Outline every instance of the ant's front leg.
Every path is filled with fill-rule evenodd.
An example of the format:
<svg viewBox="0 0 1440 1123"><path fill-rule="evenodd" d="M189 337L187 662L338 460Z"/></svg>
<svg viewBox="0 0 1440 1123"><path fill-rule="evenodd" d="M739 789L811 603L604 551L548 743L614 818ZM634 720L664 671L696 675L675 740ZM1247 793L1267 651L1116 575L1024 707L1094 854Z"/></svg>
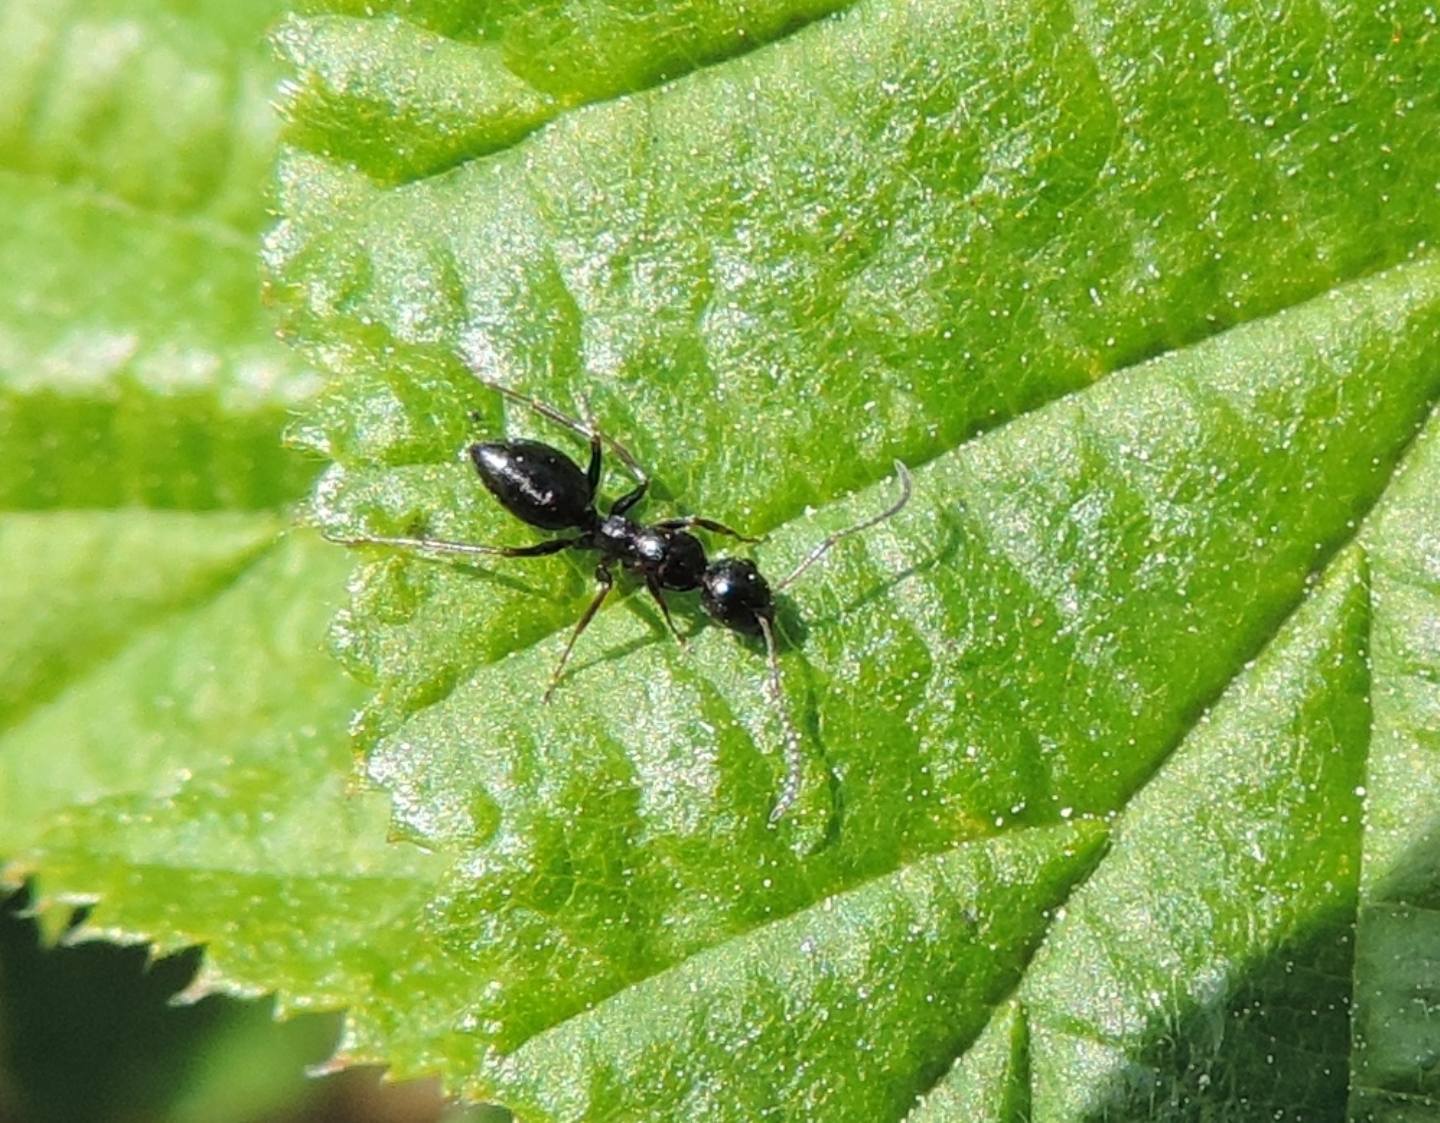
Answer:
<svg viewBox="0 0 1440 1123"><path fill-rule="evenodd" d="M367 535L344 537L327 532L323 534L327 540L348 546L377 545L409 549L421 553L468 556L536 557L557 553L580 543L580 538L557 539L519 547L511 547L466 543L432 538Z"/></svg>
<svg viewBox="0 0 1440 1123"><path fill-rule="evenodd" d="M717 521L697 516L686 516L662 520L655 525L665 529L685 530L695 526L709 531L726 535L748 543L758 543L762 539L745 535Z"/></svg>

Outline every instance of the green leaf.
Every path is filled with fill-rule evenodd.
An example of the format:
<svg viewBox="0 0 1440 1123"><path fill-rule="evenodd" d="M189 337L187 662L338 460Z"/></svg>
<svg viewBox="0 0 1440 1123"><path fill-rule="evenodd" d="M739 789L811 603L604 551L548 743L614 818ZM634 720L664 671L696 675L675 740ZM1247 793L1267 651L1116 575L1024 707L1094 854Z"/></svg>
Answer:
<svg viewBox="0 0 1440 1123"><path fill-rule="evenodd" d="M0 440L7 457L0 494L0 720L9 752L32 766L0 772L0 785L17 805L0 818L0 849L18 854L53 807L131 785L164 787L191 764L189 736L223 731L239 742L269 726L298 730L325 713L327 692L345 709L351 689L307 649L315 696L278 698L296 679L232 683L221 698L197 696L194 677L220 666L241 677L265 660L294 661L295 624L313 646L335 571L323 557L296 605L270 600L266 616L219 634L234 585L281 578L306 564L295 548L273 546L287 506L315 475L312 463L279 447L279 432L291 409L314 391L316 375L278 343L260 303L254 253L266 212L259 182L275 148L276 124L266 102L277 74L260 37L277 8L205 6L185 13L142 1L55 4L15 0L0 11L0 255ZM175 649L180 634L196 636L190 652Z"/></svg>
<svg viewBox="0 0 1440 1123"><path fill-rule="evenodd" d="M936 1084L906 1118L908 1123L931 1123L956 1118L966 1113L975 1120L1022 1120L1031 1118L1028 1069L1028 1028L1023 1009L1016 998L1012 999L996 1009L985 1029L941 1081Z"/></svg>
<svg viewBox="0 0 1440 1123"><path fill-rule="evenodd" d="M1358 861L1359 797L1368 714L1365 698L1366 588L1350 558L1124 811L1110 853L1055 921L1018 994L1028 1023L1027 1074L1007 1064L992 1075L1003 1085L1028 1080L1032 1119L1145 1118L1214 1098L1222 1109L1240 1089L1279 1084L1254 1110L1325 1109L1345 1096L1345 971ZM891 1118L905 1114L919 1082L933 1076L933 1057L907 1052L928 1038L968 1043L977 1034L968 1017L1011 989L1008 939L990 928L989 910L1021 928L1050 914L1026 912L1061 900L1012 898L994 879L1013 861L1021 878L1047 867L1024 851L960 867L938 892L927 881L933 857L906 867L895 879L924 886L912 911L887 915L869 901L892 893L888 877L824 902L863 935L837 939L825 917L792 916L690 961L528 1042L514 1057L524 1088L540 1087L541 1117L592 1118L600 1114L752 1119L778 1101L798 1115ZM1329 990L1323 1013L1336 1063L1327 1071L1289 1061L1276 1076L1244 1072L1235 1059L1261 1055L1291 1010ZM1286 938L1298 934L1321 945L1327 975L1287 981L1284 966L1255 963L1262 954L1295 955ZM746 1078L762 1057L833 1058L781 1085ZM983 847L1025 848L1042 827L963 846L940 861ZM1229 1053L1214 1084L1201 1068L1222 1036ZM974 1090L951 1103L952 1117L979 1119ZM1224 994L1241 1018L1199 1004ZM1316 931L1316 920L1334 917L1338 931ZM855 1051L842 1066L837 1055L847 1042ZM1001 1011L1002 1026L1014 1025L1014 1008Z"/></svg>
<svg viewBox="0 0 1440 1123"><path fill-rule="evenodd" d="M602 6L506 1L491 4L321 1L306 5L313 14L290 20L276 32L276 45L299 73L288 93L289 137L298 144L357 165L376 180L398 181L430 174L509 145L568 108L650 85L746 51L845 5L845 0L770 0L744 4L642 2L628 5L622 17Z"/></svg>
<svg viewBox="0 0 1440 1123"><path fill-rule="evenodd" d="M593 1118L606 1113L632 1117L757 1118L781 1103L797 1115L867 1119L900 1117L912 1101L917 1080L936 1075L935 1053L917 1042L947 1043L952 1051L976 1035L978 1014L1010 990L1051 915L1075 880L1089 871L1105 835L1094 822L1014 832L931 856L692 958L681 966L639 984L587 1016L564 1023L528 1042L515 1056L509 1094L518 1111L540 1117ZM848 1066L827 1063L819 1074L807 1062L847 1047L853 1051Z"/></svg>
<svg viewBox="0 0 1440 1123"><path fill-rule="evenodd" d="M891 456L929 461L910 509L793 591L784 678L812 763L800 809L773 831L765 818L779 784L779 722L762 694L757 653L707 631L681 656L648 609L602 612L552 709L530 708L588 591L577 568L473 569L389 556L364 566L338 633L343 654L377 689L363 725L372 776L393 791L399 828L457 855L427 929L497 983L475 999L473 1057L452 1060L451 1078L563 1118L604 1110L683 1113L684 1091L664 1082L707 1048L668 1022L672 1061L628 1048L642 1000L766 925L981 836L1124 810L1299 604L1311 574L1354 534L1440 390L1426 357L1437 336L1437 272L1428 262L1355 281L1434 237L1437 158L1420 139L1438 121L1426 26L1298 10L1265 25L1184 6L1162 16L1028 4L969 20L951 5L872 3L671 85L557 117L523 144L423 119L404 36L443 36L444 65L490 72L495 41L413 16L290 25L327 38L292 56L300 69L293 151L282 168L286 221L271 240L270 267L296 336L342 375L307 422L306 440L335 459L315 509L335 534L426 532L474 541L518 540L464 467L467 409L496 407L467 377L465 365L567 405L578 393L659 475L659 498L770 534L761 564L779 573L821 534L885 502L876 490L804 523L797 513L887 473ZM306 132L373 140L362 105L326 83L348 64L370 98L396 105L389 163ZM1289 890L1274 937L1322 940L1334 918L1315 903L1322 878ZM896 1018L917 1093L949 1048L917 1019ZM836 1040L798 1057L813 1082L773 1101L795 1112L849 1060ZM1239 322L1245 326L1083 390L1102 375ZM1217 942L1240 992L1254 944ZM1304 855L1298 812L1271 824ZM1358 776L1365 747L1351 742L1337 776ZM1333 1020L1315 1019L1316 1049L1334 1047ZM1238 1059L1223 1097L1256 1078ZM1337 829L1324 845L1354 851L1359 836ZM486 125L518 132L508 105Z"/></svg>
<svg viewBox="0 0 1440 1123"><path fill-rule="evenodd" d="M258 301L255 245L265 220L264 175L274 151L276 127L268 102L277 74L259 39L279 4L204 5L185 13L142 0L95 3L10 0L0 10L0 372L0 445L6 449L6 471L0 475L0 510L135 506L189 510L270 508L299 496L314 473L302 457L278 451L275 437L288 412L315 390L315 374L277 342Z"/></svg>
<svg viewBox="0 0 1440 1123"><path fill-rule="evenodd" d="M400 5L311 4L279 34L296 72L279 225L266 252L290 336L337 375L298 433L333 460L312 505L324 529L522 541L459 460L469 436L499 429L499 405L468 377L468 365L568 406L581 394L658 475L652 511L691 509L770 535L756 557L779 574L821 536L888 501L891 457L922 465L906 512L828 557L782 605L784 693L808 757L801 805L772 827L782 734L758 650L708 628L681 654L647 605L627 600L600 613L551 707L535 702L588 590L582 566L450 567L378 552L360 565L336 637L375 692L359 724L370 776L390 791L396 827L434 852L379 845L382 807L342 801L345 766L331 737L345 693L315 690L310 648L252 662L259 702L190 706L173 737L168 716L119 711L146 753L131 764L105 758L105 709L139 689L205 698L229 678L213 655L187 679L188 653L225 628L263 653L280 606L322 607L342 552L296 538L198 617L75 688L86 716L34 712L6 737L32 762L0 791L0 822L23 805L24 854L54 896L98 898L94 931L210 948L204 987L278 991L283 1009L349 1006L339 1062L376 1061L550 1118L900 1118L1252 1117L1301 1106L1312 1115L1427 1109L1431 1046L1404 1011L1429 993L1410 955L1433 944L1431 740L1433 548L1440 267L1423 252L1438 230L1434 32L1426 17L1298 5L1265 22L1243 8L869 1L785 35L818 9L752 4L755 35L776 41L723 62L724 4L678 4L645 21L575 4L516 9L419 0Z"/></svg>
<svg viewBox="0 0 1440 1123"><path fill-rule="evenodd" d="M1364 857L1356 938L1353 1109L1358 1118L1423 1119L1440 1107L1440 1083L1434 1059L1440 1054L1440 1039L1427 1013L1437 980L1435 966L1440 960L1440 928L1435 919L1440 899L1440 868L1436 846L1440 736L1440 474L1440 443L1433 422L1411 458L1411 468L1394 483L1392 499L1367 535L1372 574L1373 719L1366 779Z"/></svg>
<svg viewBox="0 0 1440 1123"><path fill-rule="evenodd" d="M0 441L8 458L0 485L0 652L0 727L16 723L125 650L138 634L162 629L210 601L264 556L284 522L282 507L302 493L314 467L277 445L284 418L314 389L315 375L278 344L257 298L256 244L266 215L260 182L274 153L276 124L266 104L277 75L260 38L279 5L209 6L185 12L144 2L60 3L15 0L0 10L0 313ZM113 745L104 754L124 761L130 753ZM12 839L24 828L11 817Z"/></svg>
<svg viewBox="0 0 1440 1123"><path fill-rule="evenodd" d="M395 791L398 822L414 836L461 852L431 922L443 941L507 984L478 999L480 1016L504 1052L597 1003L667 966L968 838L1126 807L1208 704L1294 608L1314 565L1351 534L1440 387L1427 357L1440 329L1440 271L1430 264L1403 269L1112 379L937 460L919 473L912 507L793 593L804 634L784 658L788 689L816 772L798 813L772 830L766 816L779 785L779 725L761 690L757 653L709 630L680 654L649 614L605 612L585 637L596 656L570 675L565 707L517 707L514 698L539 695L562 638L484 668L376 748L370 774ZM1299 832L1302 820L1284 796L1297 771L1282 758L1255 800L1231 807L1245 829ZM785 525L760 554L779 573L825 529L877 504L876 494L809 526ZM1335 894L1323 878L1289 902L1303 928L1329 916ZM1348 754L1337 784L1353 804L1366 746L1362 738L1341 742ZM1338 679L1342 705L1364 698L1364 680ZM1242 885L1233 907L1247 913L1263 887ZM472 1089L494 1095L504 1078L479 1076Z"/></svg>
<svg viewBox="0 0 1440 1123"><path fill-rule="evenodd" d="M321 650L324 627L343 579L343 563L320 543L296 538L264 553L226 587L159 626L140 630L109 659L79 675L51 704L37 709L0 735L0 754L26 765L0 772L0 853L19 855L61 808L127 792L162 794L175 790L209 760L226 766L298 752L286 740L338 742L356 695L355 686L336 672Z"/></svg>
<svg viewBox="0 0 1440 1123"><path fill-rule="evenodd" d="M1145 356L1324 291L1341 279L1402 260L1440 226L1433 200L1440 157L1422 138L1437 115L1423 24L1399 36L1387 20L1237 22L1221 42L1206 9L1185 7L1151 26L1126 9L1077 23L1069 5L1023 4L980 21L942 3L869 4L681 82L562 116L528 142L388 191L342 161L295 150L281 166L284 221L271 239L270 264L297 339L346 375L307 424L308 441L342 465L320 497L331 529L353 531L361 521L494 541L511 530L457 461L470 408L496 410L465 375L465 364L568 405L579 392L659 477L658 497L760 532L889 471L893 457L922 462L973 434ZM484 662L531 643L580 614L586 581L564 580L550 604L537 604L524 574L475 590L473 580L371 570L343 638L351 669L379 679L366 730L383 734ZM369 135L367 115L340 118L355 135ZM410 90L403 70L385 73L394 87ZM381 65L357 37L354 56ZM1280 97L1275 58L1289 60ZM444 130L416 127L417 143Z"/></svg>
<svg viewBox="0 0 1440 1123"><path fill-rule="evenodd" d="M602 615L600 649L633 648L578 677L619 677L625 740L574 708L517 716L508 694L542 682L552 651L534 651L487 670L408 733L389 760L413 829L427 811L467 846L457 821L489 813L492 834L435 883L435 865L353 871L377 807L338 821L321 763L311 782L229 767L197 777L177 799L123 798L65 814L42 850L51 882L101 895L97 931L209 944L208 986L279 988L284 1008L350 1003L344 1060L390 1060L402 1074L433 1070L546 1118L586 1118L604 1109L665 1118L709 1111L720 1091L743 1119L761 1104L859 1117L900 1115L957 1054L964 1059L921 1111L1008 1112L1034 1098L1035 1118L1080 1118L1096 1104L1255 1105L1313 1102L1320 1117L1344 1096L1352 951L1348 934L1359 884L1370 705L1368 551L1437 480L1433 423L1375 517L1308 598L1303 589L1320 522L1344 540L1370 499L1353 490L1355 467L1384 480L1374 451L1390 432L1396 454L1414 429L1397 403L1435 393L1427 355L1440 321L1440 269L1405 268L1110 380L949 454L921 473L914 507L861 558L839 553L800 603L818 729L859 710L846 696L949 699L1031 667L1044 685L1014 696L1036 740L1118 679L1131 706L1093 707L1070 773L1053 766L1066 742L1052 735L1046 794L995 823L962 812L1036 749L1029 738L1005 738L1009 704L946 707L982 722L975 755L948 757L943 727L898 760L872 752L879 738L822 744L847 801L837 840L801 859L764 822L774 783L764 749L727 721L709 755L685 756L721 696L765 730L755 654L707 632L686 665L657 632L623 611ZM947 580L974 596L965 639L922 680L890 668L877 618L941 602ZM1260 657L1232 683L1164 680L1227 637L1205 617L1262 616L1262 593L1285 605L1252 639ZM1123 612L1096 609L1087 644L1044 655L1084 613L1051 623L1030 607L1108 572L1131 590ZM1115 846L1086 879L1096 825L1053 798L1098 777L1094 810L1117 810ZM963 529L949 565L912 564L935 497ZM1090 476L1089 535L1020 535L1018 528L1072 526L1065 468ZM840 642L858 618L875 641L868 681ZM1019 635L994 663L972 658L986 627ZM1019 585L1027 541L1031 575L1079 565L1069 583ZM1120 798L1102 794L1147 752L1154 763ZM877 1026L874 1080L853 1047ZM904 575L888 597L872 596L879 565ZM784 527L772 548L798 554L802 527ZM999 618L982 596L1008 587L1012 615ZM1266 583L1236 581L1237 541L1250 565ZM1083 884L1047 930L1046 916L1077 877ZM1187 597L1178 602L1164 573L1185 574ZM747 766L715 780L728 750ZM516 1049L485 1059L486 1039ZM460 720L486 738L447 733ZM1151 486L1120 488L1127 471ZM999 1020L967 1048L988 1014Z"/></svg>
<svg viewBox="0 0 1440 1123"><path fill-rule="evenodd" d="M0 588L0 666L0 730L50 699L85 670L113 655L135 632L213 596L270 545L283 523L275 515L248 512L63 511L9 512L0 517L0 556L7 558L5 583Z"/></svg>
<svg viewBox="0 0 1440 1123"><path fill-rule="evenodd" d="M1344 555L1316 592L1130 805L1115 826L1115 844L1102 869L1072 897L1018 992L1028 1020L1031 1111L1038 1118L1166 1116L1245 1105L1256 1114L1333 1111L1344 1099L1347 1082L1349 968L1360 856L1361 802L1370 714L1367 696L1368 593L1362 562ZM1291 1034L1299 1010L1304 1032Z"/></svg>

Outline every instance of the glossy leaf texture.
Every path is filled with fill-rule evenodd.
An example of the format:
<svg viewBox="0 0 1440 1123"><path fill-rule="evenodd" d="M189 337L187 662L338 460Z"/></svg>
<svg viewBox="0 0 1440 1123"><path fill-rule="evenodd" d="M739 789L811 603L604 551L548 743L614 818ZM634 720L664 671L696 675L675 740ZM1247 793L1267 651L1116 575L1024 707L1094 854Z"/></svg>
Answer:
<svg viewBox="0 0 1440 1123"><path fill-rule="evenodd" d="M1143 6L1079 15L1068 5L1020 5L974 13L947 3L874 3L654 90L566 114L525 142L393 188L346 162L294 149L281 166L284 219L268 256L295 337L347 375L310 419L307 440L341 464L320 497L328 526L341 532L364 523L495 542L514 532L458 459L467 436L497 430L499 406L465 376L466 365L571 407L579 394L658 476L658 499L759 532L890 470L895 455L919 463L983 430L1152 354L1317 295L1343 280L1402 260L1435 234L1437 156L1423 139L1436 108L1424 21L1399 37L1388 18L1214 23L1209 6L1185 6L1162 18ZM342 638L353 668L378 680L366 732L382 734L485 662L566 626L583 608L588 578L508 571L479 591L468 577L406 566L370 569ZM340 100L328 112L363 134L370 116ZM360 38L356 56L377 67L388 57ZM397 59L391 84L411 90L411 72Z"/></svg>
<svg viewBox="0 0 1440 1123"><path fill-rule="evenodd" d="M781 605L786 703L803 733L807 783L795 813L769 825L783 727L763 691L763 654L687 615L687 652L640 597L600 613L551 706L537 699L589 591L586 571L564 561L442 565L379 550L362 561L335 635L344 658L376 689L358 729L405 836L450 855L422 940L464 964L478 986L396 1056L537 1118L1126 1118L1139 1103L1175 1114L1343 1110L1364 1056L1391 1066L1373 1084L1387 1097L1415 1061L1383 1033L1351 1054L1349 1004L1364 986L1389 986L1375 1012L1422 985L1392 955L1382 981L1351 939L1369 846L1371 556L1401 501L1387 489L1439 393L1432 17L1309 6L860 3L718 63L692 20L695 63L638 89L641 61L672 42L645 21L582 6L311 5L279 32L295 70L281 221L267 254L292 337L337 374L301 436L335 462L313 503L335 535L424 533L482 543L530 538L478 488L462 454L468 439L503 431L566 442L533 414L497 402L469 369L578 410L582 400L658 479L648 511L703 513L768 536L759 563L782 574L823 533L881 507L897 455L918 467L911 506L795 585ZM520 41L590 18L596 50L543 89Z"/></svg>

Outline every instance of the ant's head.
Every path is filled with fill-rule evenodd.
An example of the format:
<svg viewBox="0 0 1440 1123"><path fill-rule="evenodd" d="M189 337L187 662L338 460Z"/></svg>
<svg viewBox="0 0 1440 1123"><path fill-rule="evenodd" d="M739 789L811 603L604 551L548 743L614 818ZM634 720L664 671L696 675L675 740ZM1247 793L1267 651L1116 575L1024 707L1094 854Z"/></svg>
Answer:
<svg viewBox="0 0 1440 1123"><path fill-rule="evenodd" d="M773 674L778 674L774 665L775 648L773 630L776 609L772 589L751 560L738 558L719 558L707 565L699 581L703 608L713 620L734 631L749 635L764 635L771 654ZM858 524L832 534L814 548L776 588L783 589L801 575L839 541L891 518L905 506L911 496L911 476L905 464L897 460L895 466L901 494L888 508Z"/></svg>
<svg viewBox="0 0 1440 1123"><path fill-rule="evenodd" d="M707 614L718 623L734 631L749 635L761 635L774 620L775 606L770 587L752 560L740 558L720 558L708 565L701 579L701 603Z"/></svg>

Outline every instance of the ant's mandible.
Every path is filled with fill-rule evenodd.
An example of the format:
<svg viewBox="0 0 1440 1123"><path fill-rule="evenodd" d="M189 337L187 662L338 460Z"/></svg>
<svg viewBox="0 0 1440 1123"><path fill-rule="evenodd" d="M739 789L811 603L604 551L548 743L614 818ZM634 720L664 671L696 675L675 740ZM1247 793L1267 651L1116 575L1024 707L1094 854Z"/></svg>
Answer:
<svg viewBox="0 0 1440 1123"><path fill-rule="evenodd" d="M674 636L683 646L685 642L671 616L664 593L699 590L702 607L711 619L737 633L762 636L768 653L770 690L785 727L786 781L769 819L776 822L798 797L804 761L799 738L783 701L775 635L775 604L771 587L751 560L742 558L709 558L701 541L688 531L694 527L748 542L758 542L712 519L695 516L668 518L645 526L626 515L645 495L651 481L630 452L587 417L586 424L539 400L527 397L478 373L474 376L484 385L589 440L590 458L585 471L559 449L531 439L478 442L467 451L484 485L508 512L535 528L568 534L518 548L418 537L363 535L331 539L347 545L382 545L436 555L538 557L575 549L597 552L597 593L573 628L542 699L549 702L576 643L611 591L615 565L641 578ZM881 513L831 535L818 544L775 589L784 589L838 542L894 516L911 497L911 481L905 464L894 462L901 489L899 498ZM602 446L608 448L634 476L636 484L601 515L595 506L602 472Z"/></svg>

